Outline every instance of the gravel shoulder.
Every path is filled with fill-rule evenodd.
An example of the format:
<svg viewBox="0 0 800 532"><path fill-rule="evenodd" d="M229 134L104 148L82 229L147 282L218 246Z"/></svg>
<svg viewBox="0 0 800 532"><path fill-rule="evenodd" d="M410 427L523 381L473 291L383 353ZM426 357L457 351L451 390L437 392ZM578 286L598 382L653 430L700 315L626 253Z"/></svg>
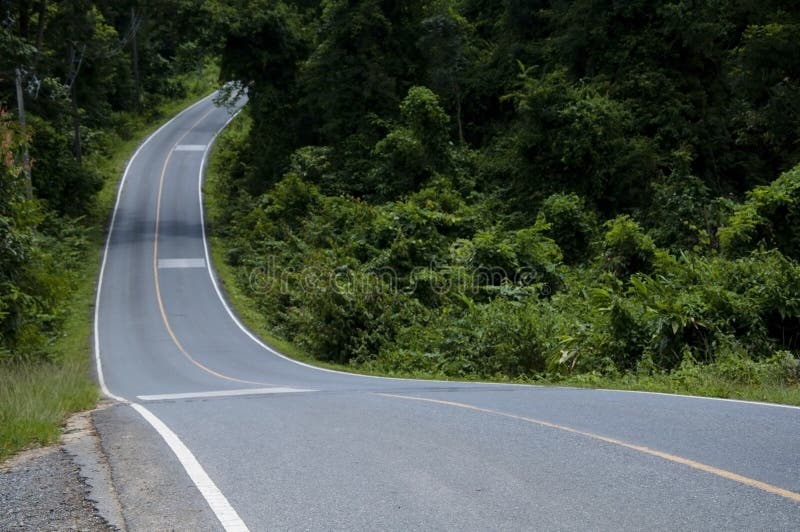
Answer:
<svg viewBox="0 0 800 532"><path fill-rule="evenodd" d="M61 445L25 452L0 465L0 530L60 531L65 530L103 531L116 530L101 516L89 498L89 487L81 475L80 469L68 452Z"/></svg>
<svg viewBox="0 0 800 532"><path fill-rule="evenodd" d="M102 531L214 531L222 529L219 522L166 444L136 412L125 404L102 401L96 410L73 415L67 422L59 445L25 451L0 464L0 531L53 531L76 530L93 532Z"/></svg>
<svg viewBox="0 0 800 532"><path fill-rule="evenodd" d="M106 460L100 449L99 442L92 423L92 412L83 412L71 416L65 425L61 441L58 445L25 451L0 464L0 530L51 531L73 530L92 531L126 530Z"/></svg>

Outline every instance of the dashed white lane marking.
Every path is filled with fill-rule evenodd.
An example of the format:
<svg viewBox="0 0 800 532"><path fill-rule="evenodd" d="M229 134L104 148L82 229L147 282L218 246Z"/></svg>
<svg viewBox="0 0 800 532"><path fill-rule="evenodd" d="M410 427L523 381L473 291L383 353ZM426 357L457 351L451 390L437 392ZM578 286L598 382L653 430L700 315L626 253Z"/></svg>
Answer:
<svg viewBox="0 0 800 532"><path fill-rule="evenodd" d="M206 268L206 262L204 258L174 258L170 259L158 259L158 269L173 269L196 268Z"/></svg>
<svg viewBox="0 0 800 532"><path fill-rule="evenodd" d="M146 408L136 403L131 403L131 407L141 414L146 421L158 432L172 450L193 482L206 500L227 532L245 532L249 530L227 499L208 475L193 454L172 430Z"/></svg>
<svg viewBox="0 0 800 532"><path fill-rule="evenodd" d="M184 145L179 145L174 148L174 151L203 152L206 152L207 145L201 144L182 144Z"/></svg>
<svg viewBox="0 0 800 532"><path fill-rule="evenodd" d="M301 393L314 392L315 390L285 387L272 387L268 388L228 390L200 392L165 394L147 395L141 395L137 398L143 401L155 401L206 398L211 398L230 397L260 395Z"/></svg>

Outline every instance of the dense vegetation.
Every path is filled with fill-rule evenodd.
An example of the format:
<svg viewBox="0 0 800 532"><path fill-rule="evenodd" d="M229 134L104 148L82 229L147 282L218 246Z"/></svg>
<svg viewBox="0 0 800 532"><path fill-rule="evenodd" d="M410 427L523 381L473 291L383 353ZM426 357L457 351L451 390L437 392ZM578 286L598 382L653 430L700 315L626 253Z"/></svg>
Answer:
<svg viewBox="0 0 800 532"><path fill-rule="evenodd" d="M800 9L790 0L632 0L499 0L320 0L140 0L0 0L0 427L0 456L36 439L51 439L62 413L93 402L86 361L91 288L115 175L123 155L161 115L161 104L196 95L207 57L218 57L231 96L246 90L250 103L220 143L210 197L216 208L212 229L221 239L226 265L258 310L261 325L323 361L385 373L507 379L608 379L664 379L664 388L730 394L729 383L792 391L797 402L800 317ZM37 429L24 412L47 412ZM20 92L26 120L17 112ZM718 388L697 390L712 380Z"/></svg>
<svg viewBox="0 0 800 532"><path fill-rule="evenodd" d="M222 81L237 81L250 98L246 113L221 140L210 196L217 209L212 228L225 242L225 259L272 331L323 360L391 373L499 378L562 378L566 375L712 377L726 383L797 387L800 324L800 10L794 1L685 0L503 0L230 1L209 7L210 31L221 37Z"/></svg>
<svg viewBox="0 0 800 532"><path fill-rule="evenodd" d="M176 39L186 31L182 25L193 25L191 5L184 2L129 2L74 0L0 1L0 458L34 441L53 441L65 413L94 405L97 395L89 374L89 336L94 286L106 221L122 161L129 156L142 134L175 108L165 109L163 104L197 96L199 90L210 91L210 84L200 81L204 55L196 52L201 35L191 42ZM21 92L25 121L20 121L17 85Z"/></svg>

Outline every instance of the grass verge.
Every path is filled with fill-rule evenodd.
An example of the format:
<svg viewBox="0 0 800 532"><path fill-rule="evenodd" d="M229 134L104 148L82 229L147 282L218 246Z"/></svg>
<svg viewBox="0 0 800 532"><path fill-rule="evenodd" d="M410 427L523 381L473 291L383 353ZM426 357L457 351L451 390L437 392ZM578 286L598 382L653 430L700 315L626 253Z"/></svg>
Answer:
<svg viewBox="0 0 800 532"><path fill-rule="evenodd" d="M118 184L127 161L141 142L167 119L213 89L217 71L209 68L202 79L188 77L183 80L187 90L185 97L165 102L141 116L119 115L124 122L125 139L114 133L110 133L113 139L109 153L88 158L86 164L94 165L104 177L104 186L98 194L92 214L87 220L88 245L83 268L73 276L75 280L67 306L66 318L59 333L50 346L49 361L36 363L14 364L0 364L0 461L30 446L51 444L58 440L64 420L70 413L94 407L99 396L96 384L92 379L91 344L95 291L109 217L115 201Z"/></svg>
<svg viewBox="0 0 800 532"><path fill-rule="evenodd" d="M800 406L800 386L778 382L758 383L742 383L717 375L712 371L704 371L701 366L691 376L680 369L674 372L655 375L643 375L629 374L610 377L591 374L575 376L561 380L555 379L540 381L547 384L557 383L566 386L655 392L660 393L691 395L772 403Z"/></svg>
<svg viewBox="0 0 800 532"><path fill-rule="evenodd" d="M800 384L786 384L782 370L773 375L778 368L775 361L768 362L736 361L734 365L729 362L708 365L686 364L669 373L638 374L634 373L607 375L592 373L570 375L558 374L542 374L522 379L510 379L501 375L491 379L497 382L600 389L613 389L703 396L795 405L800 406ZM267 320L261 315L256 301L242 288L246 278L240 270L225 260L228 250L237 247L221 236L215 225L227 208L224 198L216 192L220 177L217 173L221 159L220 149L213 147L210 157L204 199L209 221L211 259L230 304L244 324L267 343L283 354L296 360L325 368L370 375L422 379L456 380L445 375L424 373L405 373L389 371L378 363L367 365L342 365L321 361L297 346L275 335L266 325ZM479 381L481 377L458 377L458 381ZM235 120L231 130L239 126Z"/></svg>

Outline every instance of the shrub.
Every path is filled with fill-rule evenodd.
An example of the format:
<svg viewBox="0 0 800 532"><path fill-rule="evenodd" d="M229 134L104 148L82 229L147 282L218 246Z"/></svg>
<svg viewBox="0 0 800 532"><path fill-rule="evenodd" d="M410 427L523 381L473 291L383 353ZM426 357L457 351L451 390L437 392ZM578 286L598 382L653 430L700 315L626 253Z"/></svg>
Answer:
<svg viewBox="0 0 800 532"><path fill-rule="evenodd" d="M362 270L341 267L330 270L320 270L324 275L313 285L297 295L301 305L292 310L289 320L295 330L294 337L303 345L323 359L341 363L355 361L364 362L377 356L393 342L399 328L410 320L418 306L411 300L394 290L379 277Z"/></svg>
<svg viewBox="0 0 800 532"><path fill-rule="evenodd" d="M562 252L564 262L568 264L578 264L586 261L589 257L598 222L595 215L585 204L583 198L574 193L566 194L559 193L549 196L542 204L539 213L543 220L549 227L547 233L555 242Z"/></svg>
<svg viewBox="0 0 800 532"><path fill-rule="evenodd" d="M760 244L779 249L783 254L796 260L800 260L800 233L797 229L800 225L800 164L781 176L769 185L757 187L748 193L748 199L735 209L726 226L719 230L719 236L723 251L730 256L741 256Z"/></svg>
<svg viewBox="0 0 800 532"><path fill-rule="evenodd" d="M604 225L606 231L602 244L602 256L604 267L618 277L625 277L638 272L649 272L652 268L655 257L656 248L651 238L644 233L639 223L634 220L627 215L622 215L608 221Z"/></svg>
<svg viewBox="0 0 800 532"><path fill-rule="evenodd" d="M465 298L463 310L442 309L436 326L442 330L434 345L425 351L438 353L438 370L449 376L514 377L531 374L544 370L546 362L546 352L543 341L543 323L539 318L539 312L534 301L524 303L498 298L485 304L475 304Z"/></svg>
<svg viewBox="0 0 800 532"><path fill-rule="evenodd" d="M711 201L709 188L697 177L690 174L688 168L674 171L662 181L652 181L651 186L651 202L646 214L646 224L656 244L675 252L692 248L701 244L711 244L707 240L710 232L714 231L714 223L711 218L716 205ZM689 161L684 161L688 167Z"/></svg>
<svg viewBox="0 0 800 532"><path fill-rule="evenodd" d="M321 197L317 188L303 180L298 174L290 172L269 191L263 198L265 205L264 214L275 223L284 225L290 229L296 231L307 216L320 203Z"/></svg>
<svg viewBox="0 0 800 532"><path fill-rule="evenodd" d="M371 178L376 189L382 197L389 198L416 190L423 182L435 173L448 169L450 165L450 146L448 140L448 130L449 118L440 105L437 96L427 87L412 87L400 106L402 124L394 128L380 141L375 145L374 154L379 158L379 164L371 171Z"/></svg>

